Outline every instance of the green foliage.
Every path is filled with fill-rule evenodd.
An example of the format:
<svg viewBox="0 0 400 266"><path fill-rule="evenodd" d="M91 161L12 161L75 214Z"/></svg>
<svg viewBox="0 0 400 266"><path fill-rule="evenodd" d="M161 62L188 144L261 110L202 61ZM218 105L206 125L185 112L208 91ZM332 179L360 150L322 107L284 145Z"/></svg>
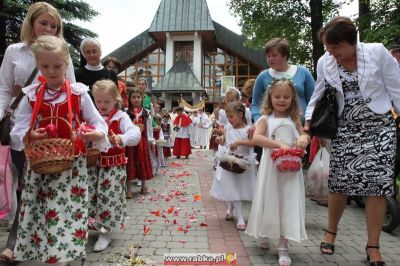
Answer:
<svg viewBox="0 0 400 266"><path fill-rule="evenodd" d="M386 46L400 43L400 0L371 0L369 5L370 11L369 13L362 16L357 19L357 24L360 25L371 22L370 28L365 30L365 42L378 42L382 43Z"/></svg>
<svg viewBox="0 0 400 266"><path fill-rule="evenodd" d="M290 0L286 1L274 0L230 0L229 5L230 9L233 14L239 17L243 33L248 39L247 45L250 47L260 48L269 40L274 37L284 37L289 41L291 48L291 61L297 64L303 64L312 69L312 50L311 17L311 13L309 1L301 0ZM325 21L337 14L339 7L344 1L338 0L323 0L323 17Z"/></svg>
<svg viewBox="0 0 400 266"><path fill-rule="evenodd" d="M88 37L95 37L98 35L91 31L78 26L72 23L73 20L90 21L100 13L91 8L89 4L81 0L44 0L59 10L61 16L63 20L64 33L64 37L71 46L70 48L71 56L75 64L78 64L79 60L79 46L82 39ZM20 41L19 36L23 20L30 5L39 1L35 0L4 0L4 6L2 10L0 10L0 17L5 18L5 36L0 36L0 38L5 38L7 45L18 42ZM0 54L4 54L5 47L1 47Z"/></svg>

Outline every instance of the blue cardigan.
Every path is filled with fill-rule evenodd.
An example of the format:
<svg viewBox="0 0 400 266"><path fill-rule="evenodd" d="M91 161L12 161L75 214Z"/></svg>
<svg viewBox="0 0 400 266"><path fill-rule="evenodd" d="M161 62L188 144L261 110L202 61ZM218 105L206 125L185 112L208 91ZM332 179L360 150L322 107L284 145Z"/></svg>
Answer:
<svg viewBox="0 0 400 266"><path fill-rule="evenodd" d="M301 108L302 112L302 121L304 124L304 116L306 108L314 90L315 82L310 72L305 67L301 66L297 66L296 72L292 79L295 85L296 90L299 100L299 104ZM269 84L273 78L269 73L268 69L262 72L257 76L255 84L253 88L252 101L250 106L253 122L257 121L260 116L260 109L263 101L264 95L267 89Z"/></svg>

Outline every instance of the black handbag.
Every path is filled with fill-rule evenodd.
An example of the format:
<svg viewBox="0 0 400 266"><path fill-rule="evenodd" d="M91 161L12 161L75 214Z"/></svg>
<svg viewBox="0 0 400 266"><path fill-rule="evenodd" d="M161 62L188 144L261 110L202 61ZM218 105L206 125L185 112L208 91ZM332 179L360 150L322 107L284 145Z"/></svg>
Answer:
<svg viewBox="0 0 400 266"><path fill-rule="evenodd" d="M311 135L322 138L331 139L335 137L337 132L338 124L338 105L336 97L336 89L329 84L325 80L325 90L322 96L317 102L314 109L311 119L311 128L310 126Z"/></svg>
<svg viewBox="0 0 400 266"><path fill-rule="evenodd" d="M9 145L10 141L11 121L11 117L13 113L18 106L20 102L24 96L24 94L21 90L18 95L10 107L6 112L3 118L0 122L0 143L4 146ZM32 72L25 84L24 87L25 87L31 84L38 71L39 70L35 67Z"/></svg>

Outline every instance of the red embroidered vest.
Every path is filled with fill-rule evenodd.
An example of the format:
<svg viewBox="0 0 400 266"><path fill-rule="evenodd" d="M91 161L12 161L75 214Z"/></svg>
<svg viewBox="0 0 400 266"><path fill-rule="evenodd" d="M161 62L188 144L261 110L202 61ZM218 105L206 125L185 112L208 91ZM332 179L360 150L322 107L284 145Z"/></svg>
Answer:
<svg viewBox="0 0 400 266"><path fill-rule="evenodd" d="M60 138L66 138L71 139L70 131L67 125L63 122L58 119L53 119L40 122L41 118L42 119L53 116L63 117L67 121L69 121L68 112L68 100L66 96L66 99L59 103L53 104L42 101L38 114L36 121L39 121L38 127L45 127L49 124L53 124L56 126L59 139ZM83 121L80 107L81 99L80 95L76 95L71 93L72 119L72 127L74 132L79 126ZM86 147L82 139L74 139L75 156L86 155ZM40 86L37 91L36 95L38 95L40 90L44 90L46 86ZM30 103L33 110L35 105L36 101L31 100Z"/></svg>
<svg viewBox="0 0 400 266"><path fill-rule="evenodd" d="M102 152L100 155L100 167L106 168L107 167L117 166L124 165L127 163L127 158L125 155L125 147L119 147L115 146L111 148L106 153ZM113 131L116 135L124 133L120 131L120 120L114 120L108 123L109 131L109 136Z"/></svg>

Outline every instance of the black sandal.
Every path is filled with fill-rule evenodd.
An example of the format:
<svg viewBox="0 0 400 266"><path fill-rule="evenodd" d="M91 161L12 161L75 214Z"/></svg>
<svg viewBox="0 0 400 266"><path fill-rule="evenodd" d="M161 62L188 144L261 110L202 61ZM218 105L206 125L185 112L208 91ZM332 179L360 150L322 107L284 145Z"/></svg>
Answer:
<svg viewBox="0 0 400 266"><path fill-rule="evenodd" d="M386 266L386 263L382 261L372 261L374 262L370 262L370 266ZM380 249L380 247L378 246L371 246L367 245L365 249L365 250L367 254L367 260L370 261L370 257L368 253L368 249Z"/></svg>
<svg viewBox="0 0 400 266"><path fill-rule="evenodd" d="M334 254L334 245L333 243L321 242L320 247L321 254L322 253L327 255L331 255ZM336 236L336 233L328 231L329 230L324 229L322 230L325 232L325 236L327 232L328 233L332 235ZM332 251L330 252L324 251L323 249L328 250Z"/></svg>

